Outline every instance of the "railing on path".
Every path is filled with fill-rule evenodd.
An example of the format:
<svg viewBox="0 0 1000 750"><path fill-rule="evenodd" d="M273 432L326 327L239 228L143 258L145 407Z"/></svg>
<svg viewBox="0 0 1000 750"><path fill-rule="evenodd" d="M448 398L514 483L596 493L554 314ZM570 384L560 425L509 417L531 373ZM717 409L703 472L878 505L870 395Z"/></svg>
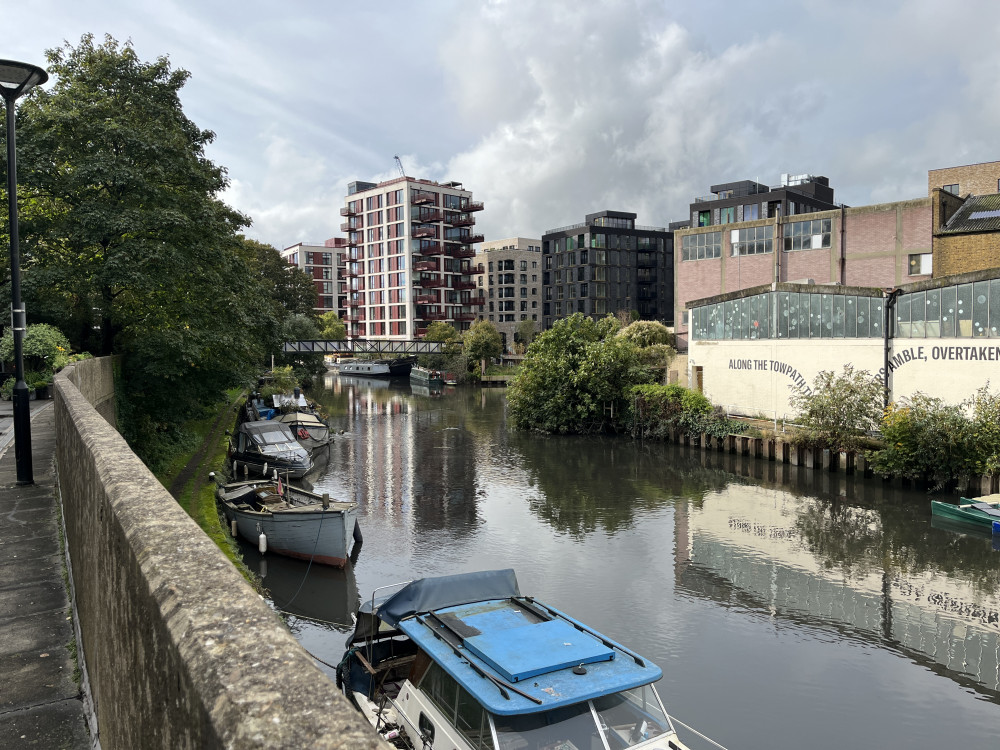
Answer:
<svg viewBox="0 0 1000 750"><path fill-rule="evenodd" d="M390 355L409 355L434 354L443 352L446 344L441 342L426 341L421 339L407 340L356 339L341 340L315 340L288 342L284 343L282 351L288 353L360 354L385 356ZM448 346L461 346L461 342L448 342Z"/></svg>

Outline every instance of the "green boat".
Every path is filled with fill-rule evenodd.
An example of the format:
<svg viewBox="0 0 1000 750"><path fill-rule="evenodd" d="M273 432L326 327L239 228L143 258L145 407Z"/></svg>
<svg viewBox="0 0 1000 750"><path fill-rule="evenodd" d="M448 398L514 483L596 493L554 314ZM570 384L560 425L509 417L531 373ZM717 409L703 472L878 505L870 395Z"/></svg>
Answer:
<svg viewBox="0 0 1000 750"><path fill-rule="evenodd" d="M973 499L961 498L959 504L936 501L931 501L931 509L932 515L964 523L992 529L994 521L1000 521L1000 495L991 495L985 497Z"/></svg>

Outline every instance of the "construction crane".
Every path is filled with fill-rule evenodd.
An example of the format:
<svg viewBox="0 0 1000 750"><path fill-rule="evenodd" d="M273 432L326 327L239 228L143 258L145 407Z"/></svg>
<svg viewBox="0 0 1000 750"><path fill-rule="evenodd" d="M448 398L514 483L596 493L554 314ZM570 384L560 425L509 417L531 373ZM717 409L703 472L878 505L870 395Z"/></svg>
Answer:
<svg viewBox="0 0 1000 750"><path fill-rule="evenodd" d="M401 177L405 178L406 177L402 162L399 156L395 155L394 157Z"/></svg>

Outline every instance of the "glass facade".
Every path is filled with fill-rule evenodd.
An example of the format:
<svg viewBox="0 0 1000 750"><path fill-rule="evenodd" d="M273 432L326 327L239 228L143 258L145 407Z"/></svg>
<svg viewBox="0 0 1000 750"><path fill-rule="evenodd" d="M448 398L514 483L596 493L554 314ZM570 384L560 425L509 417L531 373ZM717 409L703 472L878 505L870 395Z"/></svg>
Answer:
<svg viewBox="0 0 1000 750"><path fill-rule="evenodd" d="M691 335L694 340L757 339L765 338L882 338L885 297L776 291L697 307L690 311ZM1000 278L899 294L892 311L894 325L891 335L900 338L1000 338Z"/></svg>
<svg viewBox="0 0 1000 750"><path fill-rule="evenodd" d="M694 340L773 339L798 338L883 338L883 297L776 291L697 307L691 311L691 335Z"/></svg>

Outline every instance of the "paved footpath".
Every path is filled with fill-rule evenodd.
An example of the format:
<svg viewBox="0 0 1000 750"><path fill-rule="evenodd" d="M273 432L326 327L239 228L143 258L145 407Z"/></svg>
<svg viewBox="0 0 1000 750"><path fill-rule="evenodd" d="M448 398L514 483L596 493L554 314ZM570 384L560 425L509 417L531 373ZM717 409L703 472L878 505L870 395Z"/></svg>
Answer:
<svg viewBox="0 0 1000 750"><path fill-rule="evenodd" d="M53 401L30 401L33 471L34 485L17 486L11 402L0 401L0 748L11 750L22 748L91 748L91 741L86 727L80 689L74 680L75 663L68 647L74 638L68 593L64 583L64 559L60 539L55 476L55 442Z"/></svg>

